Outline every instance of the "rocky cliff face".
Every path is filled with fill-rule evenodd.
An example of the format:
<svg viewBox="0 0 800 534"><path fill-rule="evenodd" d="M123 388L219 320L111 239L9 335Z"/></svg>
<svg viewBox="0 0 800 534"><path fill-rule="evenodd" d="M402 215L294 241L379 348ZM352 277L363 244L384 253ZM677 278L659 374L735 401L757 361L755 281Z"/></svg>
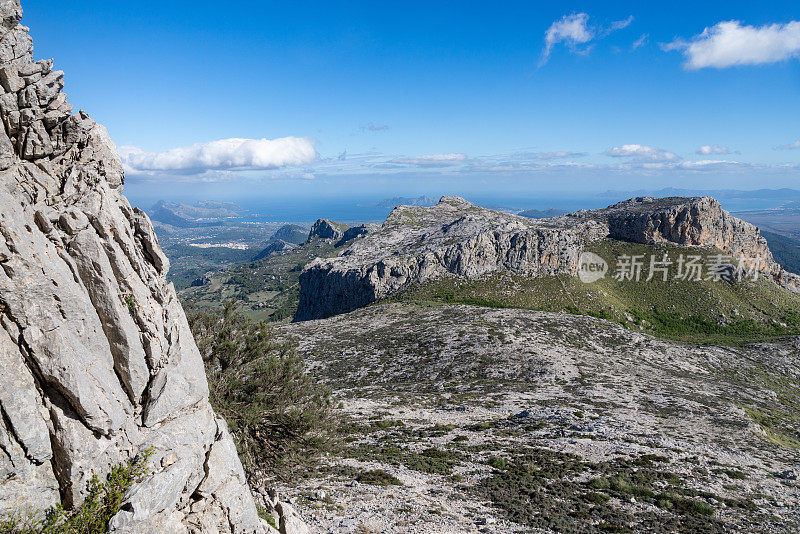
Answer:
<svg viewBox="0 0 800 534"><path fill-rule="evenodd" d="M146 214L130 206L122 194L123 170L107 131L82 112L73 115L62 89L64 73L52 70L52 60L34 62L32 40L20 22L23 13L18 0L1 0L0 5L0 117L0 313L0 481L0 516L11 511L40 510L62 501L67 507L81 503L93 473L103 477L111 467L152 446L154 472L132 488L120 513L111 521L115 532L261 532L266 530L260 521L229 432L210 407L204 366L173 288L165 279L168 266Z"/></svg>
<svg viewBox="0 0 800 534"><path fill-rule="evenodd" d="M732 216L710 197L686 198L636 198L600 210L584 211L569 215L536 220L483 209L457 197L445 197L432 208L404 206L395 209L380 229L355 242L337 257L312 262L300 277L300 300L296 320L316 319L351 311L386 297L412 284L445 274L474 278L496 271L507 271L530 276L554 274L577 275L578 259L586 244L603 237L648 244L667 242L685 246L717 247L728 255L760 259L759 270L787 288L797 291L800 287L800 278L784 271L774 261L765 241L756 227Z"/></svg>
<svg viewBox="0 0 800 534"><path fill-rule="evenodd" d="M380 229L355 242L338 257L325 260L317 260L308 266L301 276L300 301L296 319L303 320L326 317L351 311L392 294L413 283L446 273L472 278L497 270L505 270L533 275L539 274L576 273L582 242L602 237L606 231L603 225L591 219L580 220L563 218L539 221L483 209L457 197L444 197L434 208L403 206L394 209Z"/></svg>
<svg viewBox="0 0 800 534"><path fill-rule="evenodd" d="M310 240L314 238L336 240L341 239L349 227L346 225L342 224L326 219L320 219L315 222L310 231L308 239Z"/></svg>
<svg viewBox="0 0 800 534"><path fill-rule="evenodd" d="M615 204L605 209L584 213L594 217L601 216L608 220L610 238L626 241L650 244L669 242L685 246L695 246L714 247L737 258L741 257L747 267L756 268L790 290L800 291L800 277L784 270L775 262L765 239L757 227L726 212L714 198L708 196L693 198L671 197L667 198L639 197Z"/></svg>

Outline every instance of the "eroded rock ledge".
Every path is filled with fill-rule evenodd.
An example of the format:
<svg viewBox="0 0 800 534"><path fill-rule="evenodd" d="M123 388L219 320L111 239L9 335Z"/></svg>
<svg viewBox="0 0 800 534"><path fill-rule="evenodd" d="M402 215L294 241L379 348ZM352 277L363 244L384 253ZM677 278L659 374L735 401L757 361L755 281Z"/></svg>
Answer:
<svg viewBox="0 0 800 534"><path fill-rule="evenodd" d="M203 364L173 287L164 280L169 264L159 246L149 219L122 196L123 168L107 132L82 111L74 115L63 91L63 72L53 70L53 60L33 61L33 45L27 29L19 24L23 13L18 0L1 0L0 5L0 190L0 363L0 516L13 511L42 510L62 501L67 507L83 502L88 480L152 446L154 473L133 487L122 510L111 522L117 532L264 532L268 529L259 518L229 431L211 409Z"/></svg>
<svg viewBox="0 0 800 534"><path fill-rule="evenodd" d="M414 283L447 273L467 278L476 278L493 271L508 271L530 276L559 274L576 275L580 254L588 243L606 237L627 241L651 244L667 242L685 246L716 247L733 257L760 258L760 271L792 291L800 291L800 277L783 270L773 259L766 242L756 227L729 214L711 197L634 198L600 210L583 211L553 218L535 220L480 208L458 197L445 197L434 207L401 206L393 210L381 228L356 241L337 257L312 262L300 276L300 300L296 320L318 319L354 310L391 295Z"/></svg>

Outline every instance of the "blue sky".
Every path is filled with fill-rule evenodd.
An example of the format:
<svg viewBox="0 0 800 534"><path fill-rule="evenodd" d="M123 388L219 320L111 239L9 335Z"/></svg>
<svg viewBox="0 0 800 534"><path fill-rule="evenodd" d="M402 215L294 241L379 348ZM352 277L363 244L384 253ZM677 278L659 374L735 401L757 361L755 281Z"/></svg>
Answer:
<svg viewBox="0 0 800 534"><path fill-rule="evenodd" d="M56 67L65 71L69 100L108 128L126 162L128 192L178 197L190 190L216 196L365 195L507 192L510 196L541 191L593 191L673 187L749 189L800 185L800 21L800 8L789 2L583 2L579 3L493 2L136 2L26 0L23 23L31 27L38 57L55 57Z"/></svg>

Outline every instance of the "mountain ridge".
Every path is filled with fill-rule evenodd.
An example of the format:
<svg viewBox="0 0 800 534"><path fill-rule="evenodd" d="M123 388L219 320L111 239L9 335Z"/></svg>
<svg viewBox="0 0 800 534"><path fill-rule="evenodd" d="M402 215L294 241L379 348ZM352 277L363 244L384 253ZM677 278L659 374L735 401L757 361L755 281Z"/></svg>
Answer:
<svg viewBox="0 0 800 534"><path fill-rule="evenodd" d="M578 274L578 259L587 244L606 237L644 244L673 243L686 246L716 247L728 254L745 256L748 264L758 257L763 264L758 270L794 292L800 288L800 278L782 269L773 259L766 242L756 227L730 215L712 197L668 198L638 197L601 209L536 220L480 208L459 197L444 197L432 208L401 206L392 211L381 228L354 243L336 257L311 262L300 276L300 300L296 320L318 319L353 310L391 295L414 283L444 274L450 274L470 279L492 272L503 271L523 273L527 276L563 274L574 276Z"/></svg>

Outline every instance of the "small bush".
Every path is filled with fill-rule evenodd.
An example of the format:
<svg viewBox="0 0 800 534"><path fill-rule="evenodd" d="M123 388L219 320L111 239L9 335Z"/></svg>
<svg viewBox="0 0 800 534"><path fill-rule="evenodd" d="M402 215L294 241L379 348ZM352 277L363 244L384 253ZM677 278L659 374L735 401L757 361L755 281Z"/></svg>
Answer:
<svg viewBox="0 0 800 534"><path fill-rule="evenodd" d="M611 488L611 484L608 478L595 478L588 483L591 488L602 490L607 490Z"/></svg>
<svg viewBox="0 0 800 534"><path fill-rule="evenodd" d="M261 505L257 505L257 512L260 518L266 521L270 526L276 530L280 527L276 524L275 517L270 513L269 513L265 507Z"/></svg>
<svg viewBox="0 0 800 534"><path fill-rule="evenodd" d="M687 515L713 516L715 512L714 508L710 505L704 502L690 499L674 494L662 494L657 497L656 502L657 506L664 509L673 509L678 512Z"/></svg>
<svg viewBox="0 0 800 534"><path fill-rule="evenodd" d="M584 498L586 501L597 504L602 504L608 501L610 497L602 493L590 492L585 495Z"/></svg>
<svg viewBox="0 0 800 534"><path fill-rule="evenodd" d="M212 406L228 423L246 472L251 482L262 482L265 474L286 480L303 471L300 467L312 464L321 453L332 449L337 440L337 424L334 404L330 391L305 373L303 362L292 345L276 341L273 329L265 322L253 322L240 311L234 302L228 302L221 314L189 308L186 314L206 366Z"/></svg>
<svg viewBox="0 0 800 534"><path fill-rule="evenodd" d="M153 450L148 449L131 461L113 467L104 482L95 475L90 481L88 494L80 506L72 510L66 510L59 504L47 511L42 519L40 514L33 513L19 514L0 521L0 534L99 534L109 532L109 521L120 511L125 495L132 485L148 472L148 462Z"/></svg>
<svg viewBox="0 0 800 534"><path fill-rule="evenodd" d="M505 459L495 456L491 456L487 461L487 465L488 465L496 469L500 470L507 469L508 465Z"/></svg>
<svg viewBox="0 0 800 534"><path fill-rule="evenodd" d="M382 430L388 429L394 427L400 427L405 426L403 421L397 420L378 420L372 422L372 425Z"/></svg>
<svg viewBox="0 0 800 534"><path fill-rule="evenodd" d="M359 474L356 479L359 483L380 486L399 485L403 485L401 481L386 471L379 469L366 471Z"/></svg>

